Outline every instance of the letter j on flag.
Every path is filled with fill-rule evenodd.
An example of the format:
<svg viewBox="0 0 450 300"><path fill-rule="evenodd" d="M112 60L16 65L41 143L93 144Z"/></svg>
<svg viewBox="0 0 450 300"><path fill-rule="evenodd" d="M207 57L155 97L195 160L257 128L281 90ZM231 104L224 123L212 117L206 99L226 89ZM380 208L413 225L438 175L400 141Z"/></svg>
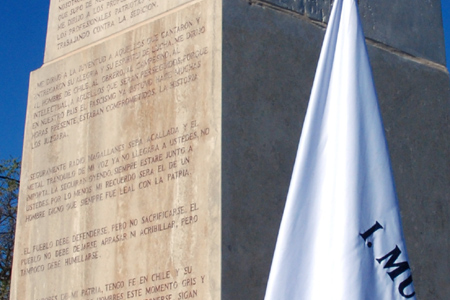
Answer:
<svg viewBox="0 0 450 300"><path fill-rule="evenodd" d="M357 6L354 0L335 0L323 44L304 123L268 282L265 300L367 300L416 299L403 235L395 189L384 132Z"/></svg>

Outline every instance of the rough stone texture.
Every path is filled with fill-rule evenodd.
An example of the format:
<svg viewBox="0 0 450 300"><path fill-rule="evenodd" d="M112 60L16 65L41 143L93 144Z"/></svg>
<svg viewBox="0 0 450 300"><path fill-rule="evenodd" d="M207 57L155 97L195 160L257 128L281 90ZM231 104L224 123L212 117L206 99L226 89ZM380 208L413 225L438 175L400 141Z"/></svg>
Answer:
<svg viewBox="0 0 450 300"><path fill-rule="evenodd" d="M322 32L310 24L272 10L248 5L242 1L224 2L223 62L228 62L223 64L223 181L222 214L223 220L222 299L263 299L274 248L291 174L301 128L302 120L305 113L322 39Z"/></svg>
<svg viewBox="0 0 450 300"><path fill-rule="evenodd" d="M450 94L448 73L438 69L419 64L375 48L369 47L375 82L383 115L401 210L402 218L418 299L447 299L450 294L450 280L447 274L450 269L450 261L448 253L450 249L449 233L450 229L449 219L450 213L449 201L450 197L450 159L449 155L450 143L450 125L449 114Z"/></svg>
<svg viewBox="0 0 450 300"><path fill-rule="evenodd" d="M19 202L11 299L23 300L50 299L118 299L181 298L220 299L220 193L221 171L220 160L221 138L221 8L216 1L201 0L87 48L45 65L31 74Z"/></svg>
<svg viewBox="0 0 450 300"><path fill-rule="evenodd" d="M245 1L224 1L223 86L223 258L222 291L223 299L263 299L264 293L301 129L325 29L311 23L307 18L260 5L249 6ZM450 192L449 187L450 148L449 107L450 94L448 74L443 66L431 66L372 43L368 47L389 146L408 248L418 299L448 299L450 294L450 280L448 276L450 261L448 254L450 225L448 221ZM398 33L390 32L387 37L394 42L398 37ZM427 36L430 40L441 37L439 27L433 37ZM410 43L418 43L420 50L426 43L412 39ZM435 48L431 55L440 55L441 49Z"/></svg>
<svg viewBox="0 0 450 300"><path fill-rule="evenodd" d="M368 0L360 0L359 3L361 19L366 37L395 48L412 55L425 58L441 64L445 64L445 47L442 21L440 0L432 0L428 1L418 0L401 0L397 1L383 0L376 1ZM251 2L267 2L302 14L314 20L322 22L327 22L329 17L332 0L248 0Z"/></svg>
<svg viewBox="0 0 450 300"><path fill-rule="evenodd" d="M154 9L121 27L116 20L143 6L122 9L125 1L97 1L87 8L84 0L83 8L73 13L74 17L97 8L100 14L111 14L106 21L114 20L115 25L91 35L85 40L58 49L54 19L50 21L45 65L31 75L30 91L20 204L12 299L37 299L77 292L80 300L100 295L97 288L103 289L102 296L122 293L124 298L134 295L133 280L148 276L150 283L138 284L136 290L177 281L180 286L166 291L178 300L180 292L199 291L198 299L263 299L298 142L324 34L330 6L330 0L223 0L223 21L219 0L181 1L154 1ZM444 67L443 41L439 1L400 0L396 2L361 0L360 4L374 76L384 121L418 299L446 300L450 298L449 221L450 178L449 77ZM180 228L145 234L134 241L120 241L77 251L83 244L80 233L97 228L107 228L100 238L82 238L87 241L101 240L131 231L114 225L138 218L138 230L174 221ZM159 172L168 180L171 160L163 159L164 171L153 165L154 174L142 163L159 153L168 154L162 147L167 141L171 150L192 144L194 153L179 155L178 159L189 158L188 174L156 188ZM75 181L53 177L62 174L30 175L65 162L68 172L85 170L73 178L90 180L54 193L63 197L69 192L82 194L62 202L65 210L48 215L50 208L57 208L61 202L41 202L46 197L33 194ZM208 46L208 53L194 58L177 74L172 66L159 68L166 60L160 55L144 61L145 50L174 57ZM195 25L197 16L206 24L206 34L195 30L190 41L170 30L190 17ZM92 111L140 93L149 93L109 112L81 121L85 108ZM179 206L189 207L187 212L160 221L144 222L141 217ZM65 260L98 251L98 262L65 264ZM118 158L121 168L102 166L104 152L120 145L118 154L108 154L107 159ZM21 271L42 264L33 260L38 254L45 263L45 273L19 275ZM135 173L138 179L112 184L106 190L107 180ZM75 7L57 8L53 0L51 18L58 18ZM50 90L60 82L65 82L62 99L49 98L58 91ZM170 82L197 74L197 79L170 88ZM115 92L115 98L99 104L89 102ZM105 284L121 281L126 285L108 291ZM139 164L124 170L127 154ZM23 220L43 209L47 217ZM52 127L75 116L80 122ZM103 200L82 200L95 194L103 194ZM159 42L151 38L163 32L170 33ZM198 221L187 224L185 217L199 215ZM74 201L80 205L70 213L68 204ZM157 10L164 5L175 10L166 13ZM65 107L46 110L57 103L67 103ZM206 8L192 8L206 3L217 5ZM151 186L139 186L148 179L153 179ZM102 176L104 170L110 170L115 174ZM57 21L68 23L69 15ZM200 283L205 273L207 287ZM185 137L184 124L191 126ZM104 188L97 190L96 184L101 182ZM81 190L91 185L93 192ZM161 137L152 141L152 134L157 134ZM147 297L163 296L152 292ZM63 266L54 270L59 260ZM84 156L87 162L76 161ZM49 250L51 258L43 257Z"/></svg>
<svg viewBox="0 0 450 300"><path fill-rule="evenodd" d="M91 44L120 31L168 11L176 7L193 0L61 0L59 1L53 0L50 4L48 28L44 62L48 62L54 59Z"/></svg>

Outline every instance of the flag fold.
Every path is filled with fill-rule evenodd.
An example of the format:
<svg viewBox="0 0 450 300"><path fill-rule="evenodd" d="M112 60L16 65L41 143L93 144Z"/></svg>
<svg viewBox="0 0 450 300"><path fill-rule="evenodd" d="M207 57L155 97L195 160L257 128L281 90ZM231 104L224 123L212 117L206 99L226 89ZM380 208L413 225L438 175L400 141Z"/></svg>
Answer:
<svg viewBox="0 0 450 300"><path fill-rule="evenodd" d="M363 33L355 0L336 0L333 5L320 56L301 136L284 212L280 228L266 292L265 300L321 300L326 299L363 300L416 299L403 236L396 194L382 122Z"/></svg>

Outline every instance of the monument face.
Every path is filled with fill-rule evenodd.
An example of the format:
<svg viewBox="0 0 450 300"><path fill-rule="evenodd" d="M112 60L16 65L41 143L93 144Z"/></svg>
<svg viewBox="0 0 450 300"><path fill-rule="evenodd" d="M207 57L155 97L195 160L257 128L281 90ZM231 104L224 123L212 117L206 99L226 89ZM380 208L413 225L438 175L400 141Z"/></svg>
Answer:
<svg viewBox="0 0 450 300"><path fill-rule="evenodd" d="M175 8L166 16L152 19L136 28L44 66L31 74L23 163L26 167L22 177L12 299L186 299L190 298L215 299L220 298L220 130L220 8L213 1L203 0ZM90 1L80 1L81 7Z"/></svg>
<svg viewBox="0 0 450 300"><path fill-rule="evenodd" d="M95 42L138 23L169 11L174 8L193 0L135 0L131 1L125 0L64 0L58 1L52 0L50 6L49 18L45 57L45 63L70 52Z"/></svg>
<svg viewBox="0 0 450 300"><path fill-rule="evenodd" d="M393 6L392 1L386 0L373 1L369 0L358 0L361 20L364 28L364 32L366 37L383 45L386 45L411 55L421 57L445 65L445 46L443 36L443 30L440 0L420 1L422 0L398 0ZM328 18L330 13L332 0L249 0L249 2L257 4L262 3L266 3L275 8L280 8L290 11L299 13L313 20L321 22L328 22Z"/></svg>
<svg viewBox="0 0 450 300"><path fill-rule="evenodd" d="M44 66L31 74L26 125L11 296L15 300L104 300L263 299L302 126L332 0L51 0ZM449 260L450 239L449 206L450 125L448 117L450 94L448 73L443 64L443 42L439 0L417 1L416 6L405 0L395 3L360 0L360 9L392 162L410 262L418 299L446 300L450 297ZM420 6L420 10L402 13Z"/></svg>

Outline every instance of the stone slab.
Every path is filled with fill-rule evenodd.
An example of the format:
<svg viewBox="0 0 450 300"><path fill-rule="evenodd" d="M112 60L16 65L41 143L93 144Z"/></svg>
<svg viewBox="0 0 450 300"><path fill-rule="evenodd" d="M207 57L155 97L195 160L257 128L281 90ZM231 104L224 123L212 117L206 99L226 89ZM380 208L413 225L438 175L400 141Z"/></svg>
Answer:
<svg viewBox="0 0 450 300"><path fill-rule="evenodd" d="M220 299L221 167L220 163L221 135L221 9L217 1L201 0L66 58L48 64L31 74L16 239L11 299L186 299L194 297L201 299Z"/></svg>
<svg viewBox="0 0 450 300"><path fill-rule="evenodd" d="M179 6L192 1L193 0L81 0L52 0L50 4L48 27L44 62L48 62L59 57L125 29L144 21L159 15Z"/></svg>
<svg viewBox="0 0 450 300"><path fill-rule="evenodd" d="M264 295L276 240L302 127L325 30L304 17L258 5L248 5L244 0L224 1L223 16L223 103L222 151L223 167L223 212L223 234L222 281L223 299L262 299ZM450 87L448 73L443 66L431 66L368 43L369 53L385 127L410 260L418 299L450 299L449 257L450 243L449 203L450 129L449 111L450 103Z"/></svg>
<svg viewBox="0 0 450 300"><path fill-rule="evenodd" d="M450 278L447 273L450 268L450 258L448 254L450 249L450 225L449 221L450 209L449 203L450 195L450 174L449 170L450 162L450 121L449 117L450 87L448 73L443 70L424 65L395 55L391 55L375 47L368 47L374 73L374 78L381 106L400 206L404 231L408 244L408 250L418 299L447 299L450 295Z"/></svg>
<svg viewBox="0 0 450 300"><path fill-rule="evenodd" d="M365 36L368 38L415 56L425 58L441 64L445 64L445 45L441 12L441 0L435 0L426 1L418 0L401 0L397 1L383 0L376 1L368 0L358 0L359 4L361 20L363 24ZM331 10L332 0L247 0L252 3L262 3L264 2L302 14L313 20L321 22L328 22L329 15Z"/></svg>
<svg viewBox="0 0 450 300"><path fill-rule="evenodd" d="M105 296L131 298L143 287L151 289L141 299L158 297L212 299L263 299L274 248L296 152L324 33L324 24L317 24L327 13L318 9L330 1L270 1L276 3L304 4L308 18L293 11L258 5L250 5L248 0L223 0L223 22L220 8L222 1L204 0L186 3L102 40L96 40L93 48L77 50L60 59L48 61L43 68L32 74L24 162L30 169L23 173L21 199L31 199L20 204L18 253L14 274L14 299L27 299L30 294L49 299L54 296L67 299L78 291L78 299L96 299ZM408 249L418 298L442 300L449 298L449 212L449 125L448 111L450 96L448 72L441 66L402 55L406 48L380 47L381 40L368 46L392 160ZM206 16L204 32L187 39L187 33L160 35L196 15ZM441 27L421 34L422 40L407 41L423 57L438 61L440 48L436 45L433 54L423 50L429 41L441 41ZM193 48L197 51L208 47L208 53L193 57L177 74L178 65L167 65L167 57L187 54ZM62 289L50 284L51 293L44 294L42 275L49 276L50 283L65 281ZM61 189L54 195L71 195L70 199L51 202L53 185ZM50 269L44 254L51 252L50 262L61 260L62 267ZM97 252L100 257L81 263L79 255ZM171 159L159 159L158 153L179 158L176 168ZM170 168L187 172L172 180ZM393 5L391 10L382 13L398 16L400 6ZM130 239L134 227L144 231L143 235ZM395 38L398 28L385 33L388 40ZM429 18L435 18L434 9L421 11ZM45 271L31 274L44 261ZM192 276L177 273L177 269L194 272ZM108 243L89 247L88 241ZM159 219L145 223L145 216ZM175 214L180 206L186 207L181 214ZM122 233L129 234L126 240L119 240ZM64 204L64 211L58 211L60 201ZM65 206L76 201L79 207ZM143 60L153 49L155 54ZM181 158L190 162L182 166ZM173 220L179 228L169 226Z"/></svg>

